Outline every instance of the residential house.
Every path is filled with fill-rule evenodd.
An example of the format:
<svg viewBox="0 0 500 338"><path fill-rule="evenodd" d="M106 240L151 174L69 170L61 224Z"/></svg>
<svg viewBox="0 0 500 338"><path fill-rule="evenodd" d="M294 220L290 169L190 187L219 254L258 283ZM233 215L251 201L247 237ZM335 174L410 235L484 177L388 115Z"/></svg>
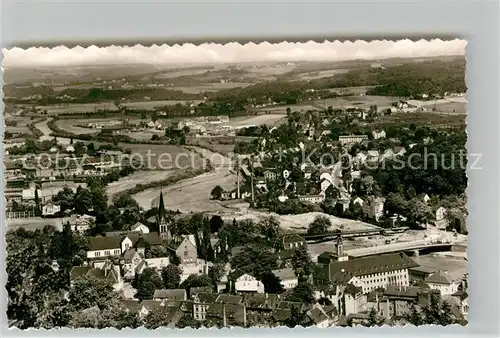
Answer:
<svg viewBox="0 0 500 338"><path fill-rule="evenodd" d="M422 196L422 200L424 203L428 203L431 198L430 198L428 194L423 194Z"/></svg>
<svg viewBox="0 0 500 338"><path fill-rule="evenodd" d="M139 222L138 222L131 227L131 231L143 233L149 233L149 228L145 225Z"/></svg>
<svg viewBox="0 0 500 338"><path fill-rule="evenodd" d="M252 293L264 293L264 284L249 274L243 274L235 280L234 284L234 288L236 293L244 293L248 292Z"/></svg>
<svg viewBox="0 0 500 338"><path fill-rule="evenodd" d="M361 285L363 284L361 280L354 277L349 282L343 291L343 298L341 303L342 307L339 309L341 314L345 316L354 313L359 313L367 311L367 296L363 292L362 286L355 286L357 285Z"/></svg>
<svg viewBox="0 0 500 338"><path fill-rule="evenodd" d="M280 279L281 284L285 290L293 289L298 283L298 278L295 273L293 269L294 268L284 268L282 269L271 270L273 274Z"/></svg>
<svg viewBox="0 0 500 338"><path fill-rule="evenodd" d="M325 265L323 272L317 279L326 283L342 283L349 282L354 276L362 282L358 285L362 288L363 293L369 292L381 287L384 288L391 284L396 285L409 286L409 269L417 266L419 266L404 253L391 253L367 257L335 261Z"/></svg>
<svg viewBox="0 0 500 338"><path fill-rule="evenodd" d="M192 297L193 299L193 317L195 320L202 321L206 320L206 316L208 308L211 304L215 302L215 301L219 295L211 293L200 293L202 292L194 294Z"/></svg>
<svg viewBox="0 0 500 338"><path fill-rule="evenodd" d="M384 291L379 293L375 292L371 300L369 307L374 308L376 312L386 318L403 317L411 311L412 306L425 306L429 304L432 296L440 296L438 291L429 289L427 285L423 286L400 286L388 285Z"/></svg>
<svg viewBox="0 0 500 338"><path fill-rule="evenodd" d="M134 278L136 274L137 269L144 260L139 253L135 248L130 248L124 252L120 259L120 263L122 270L122 272L124 279L130 280Z"/></svg>
<svg viewBox="0 0 500 338"><path fill-rule="evenodd" d="M298 200L303 203L319 204L323 202L325 200L325 196L322 192L321 194L313 195L301 195L297 196Z"/></svg>
<svg viewBox="0 0 500 338"><path fill-rule="evenodd" d="M152 268L158 271L159 271L170 264L170 260L169 257L157 257L155 258L147 258L145 259L146 265L148 268Z"/></svg>
<svg viewBox="0 0 500 338"><path fill-rule="evenodd" d="M256 177L255 180L255 187L263 191L267 191L268 190L266 181L264 177Z"/></svg>
<svg viewBox="0 0 500 338"><path fill-rule="evenodd" d="M267 170L263 172L264 176L264 179L265 177L266 181L272 181L276 180L277 176L276 172L272 170Z"/></svg>
<svg viewBox="0 0 500 338"><path fill-rule="evenodd" d="M304 179L311 179L313 171L313 170L310 166L306 166L308 167L305 167L304 172Z"/></svg>
<svg viewBox="0 0 500 338"><path fill-rule="evenodd" d="M355 159L355 163L359 166L363 164L367 161L368 157L368 156L367 152L363 151L361 151L357 153Z"/></svg>
<svg viewBox="0 0 500 338"><path fill-rule="evenodd" d="M158 246L162 244L161 239L157 233L140 234L134 233L128 233L127 235L119 236L93 237L89 238L89 249L87 252L87 259L102 259L107 257L120 256L129 249L134 248L140 253L144 254L146 244L150 246Z"/></svg>
<svg viewBox="0 0 500 338"><path fill-rule="evenodd" d="M284 235L282 239L283 247L285 250L299 248L299 247L307 245L307 243L305 239L299 235L297 234L294 234L290 235Z"/></svg>
<svg viewBox="0 0 500 338"><path fill-rule="evenodd" d="M373 130L372 133L373 139L377 140L380 139L385 139L386 137L386 132L383 130Z"/></svg>
<svg viewBox="0 0 500 338"><path fill-rule="evenodd" d="M364 203L364 200L359 197L356 197L353 201L352 203L355 204L360 205L358 206L362 207Z"/></svg>
<svg viewBox="0 0 500 338"><path fill-rule="evenodd" d="M440 206L435 212L435 218L437 222L444 220L446 216L446 208L445 208L442 206Z"/></svg>
<svg viewBox="0 0 500 338"><path fill-rule="evenodd" d="M348 210L350 205L350 199L346 197L340 197L337 201L336 206L337 210L341 212L342 213Z"/></svg>
<svg viewBox="0 0 500 338"><path fill-rule="evenodd" d="M163 300L167 299L169 300L186 301L187 299L187 293L185 289L164 289L162 290L155 290L153 296L153 300Z"/></svg>
<svg viewBox="0 0 500 338"><path fill-rule="evenodd" d="M441 295L451 295L457 292L459 288L460 283L458 283L451 278L447 271L437 272L431 274L423 280L428 284L431 289L438 290L440 291Z"/></svg>
<svg viewBox="0 0 500 338"><path fill-rule="evenodd" d="M89 276L102 280L108 280L112 282L113 288L117 291L123 289L123 281L121 276L119 267L112 264L109 260L101 267L97 267L92 265L82 266L74 266L70 271L70 280L71 286L79 278Z"/></svg>
<svg viewBox="0 0 500 338"><path fill-rule="evenodd" d="M364 201L362 208L365 215L370 218L373 219L378 222L380 219L384 214L384 208L385 198L370 196Z"/></svg>
<svg viewBox="0 0 500 338"><path fill-rule="evenodd" d="M42 208L42 216L45 217L49 216L53 216L61 210L60 206L53 203L46 203Z"/></svg>
<svg viewBox="0 0 500 338"><path fill-rule="evenodd" d="M31 183L30 181L28 188L22 190L22 201L27 201L36 199L35 198L35 193L37 189L36 183L32 181Z"/></svg>
<svg viewBox="0 0 500 338"><path fill-rule="evenodd" d="M95 224L95 219L97 219L93 216L88 215L84 214L85 215L79 215L70 219L69 221L72 231L82 234L86 231L93 227Z"/></svg>
<svg viewBox="0 0 500 338"><path fill-rule="evenodd" d="M417 267L410 268L409 271L410 276L410 280L413 284L418 282L423 283L426 278L433 273L436 272L434 269L430 269L423 266L415 266Z"/></svg>
<svg viewBox="0 0 500 338"><path fill-rule="evenodd" d="M180 258L181 264L193 263L197 263L197 248L194 235L190 235L186 236L183 236L182 241L177 245L174 248L176 255Z"/></svg>
<svg viewBox="0 0 500 338"><path fill-rule="evenodd" d="M315 326L319 328L326 328L332 325L330 318L325 312L323 308L320 304L315 304L312 309L308 310L306 314Z"/></svg>

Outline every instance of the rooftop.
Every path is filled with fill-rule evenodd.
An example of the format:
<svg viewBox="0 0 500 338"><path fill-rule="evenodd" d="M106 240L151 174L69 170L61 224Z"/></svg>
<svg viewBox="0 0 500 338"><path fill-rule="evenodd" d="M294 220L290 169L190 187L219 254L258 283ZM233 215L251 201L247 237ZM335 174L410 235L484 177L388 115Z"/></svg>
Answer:
<svg viewBox="0 0 500 338"><path fill-rule="evenodd" d="M402 253L393 253L360 258L339 262L331 262L324 271L328 273L328 280L333 281L344 275L361 276L378 273L382 273L396 270L407 269L418 266L418 265L405 254L401 252Z"/></svg>
<svg viewBox="0 0 500 338"><path fill-rule="evenodd" d="M282 269L272 270L272 273L282 281L286 280L293 279L297 278L293 269L291 268L284 268Z"/></svg>
<svg viewBox="0 0 500 338"><path fill-rule="evenodd" d="M427 283L444 284L451 284L452 282L452 280L450 276L445 272L436 272L438 273L434 273L426 277L424 281Z"/></svg>
<svg viewBox="0 0 500 338"><path fill-rule="evenodd" d="M184 289L165 289L161 290L155 290L153 297L155 299L168 299L181 300L185 300L186 298L186 290Z"/></svg>

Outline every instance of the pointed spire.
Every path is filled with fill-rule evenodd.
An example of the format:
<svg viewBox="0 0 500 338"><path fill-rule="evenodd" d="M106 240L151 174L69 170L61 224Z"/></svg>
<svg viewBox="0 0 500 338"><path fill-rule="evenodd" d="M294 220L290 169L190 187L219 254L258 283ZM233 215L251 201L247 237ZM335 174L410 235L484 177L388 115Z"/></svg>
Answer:
<svg viewBox="0 0 500 338"><path fill-rule="evenodd" d="M159 208L158 217L158 223L162 223L161 222L165 216L165 211L166 213L165 206L165 205L163 197L163 192L161 188L159 200L159 205L158 210Z"/></svg>

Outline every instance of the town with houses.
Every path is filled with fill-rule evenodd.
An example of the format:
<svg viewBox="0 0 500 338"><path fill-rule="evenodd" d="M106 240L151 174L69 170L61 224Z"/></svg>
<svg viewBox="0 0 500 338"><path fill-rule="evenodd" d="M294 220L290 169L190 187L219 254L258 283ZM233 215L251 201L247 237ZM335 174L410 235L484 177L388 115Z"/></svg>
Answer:
<svg viewBox="0 0 500 338"><path fill-rule="evenodd" d="M386 93L387 86L364 93L335 93L334 98L325 98L324 90L306 88L296 100L282 99L271 93L265 99L244 88L236 92L235 102L246 99L245 114L231 111L230 94L208 115L200 113L216 99L205 97L198 103L177 104L186 115L174 116L161 108L136 112L119 104L119 113L96 113L99 118L87 112L78 118L62 118L41 108L26 109L24 95L6 116L6 122L27 119L33 135L7 147L4 167L7 234L8 311L9 325L24 328L83 327L87 328L124 327L168 328L237 327L309 327L467 324L468 308L466 169L460 166L466 139L464 114L459 112L466 91L439 81L446 75L436 74L435 88L413 93ZM203 167L178 170L169 176L135 163L136 146L185 152L202 159ZM125 77L119 91L165 87L161 84L139 84ZM98 78L93 85L104 83L113 91L115 80ZM27 100L41 100L44 94L30 94ZM57 100L77 100L58 94Z"/></svg>

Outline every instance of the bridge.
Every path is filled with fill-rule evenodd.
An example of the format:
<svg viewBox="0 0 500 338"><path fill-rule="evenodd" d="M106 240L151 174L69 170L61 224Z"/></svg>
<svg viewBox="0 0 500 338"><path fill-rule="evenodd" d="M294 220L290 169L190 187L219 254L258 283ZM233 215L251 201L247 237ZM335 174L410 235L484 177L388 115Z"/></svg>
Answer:
<svg viewBox="0 0 500 338"><path fill-rule="evenodd" d="M453 247L453 243L449 242L436 242L429 239L419 240L407 242L399 243L394 243L376 246L365 248L354 249L344 251L347 255L355 257L362 257L403 251L416 256L422 251L436 252L439 251L451 251Z"/></svg>
<svg viewBox="0 0 500 338"><path fill-rule="evenodd" d="M349 238L370 236L377 235L390 235L403 232L410 228L405 227L386 229L375 227L373 228L369 228L357 230L340 231L340 230L330 232L318 235L309 235L305 233L298 234L300 235L309 242L313 242L315 243L328 241L337 239L340 235L343 238Z"/></svg>

